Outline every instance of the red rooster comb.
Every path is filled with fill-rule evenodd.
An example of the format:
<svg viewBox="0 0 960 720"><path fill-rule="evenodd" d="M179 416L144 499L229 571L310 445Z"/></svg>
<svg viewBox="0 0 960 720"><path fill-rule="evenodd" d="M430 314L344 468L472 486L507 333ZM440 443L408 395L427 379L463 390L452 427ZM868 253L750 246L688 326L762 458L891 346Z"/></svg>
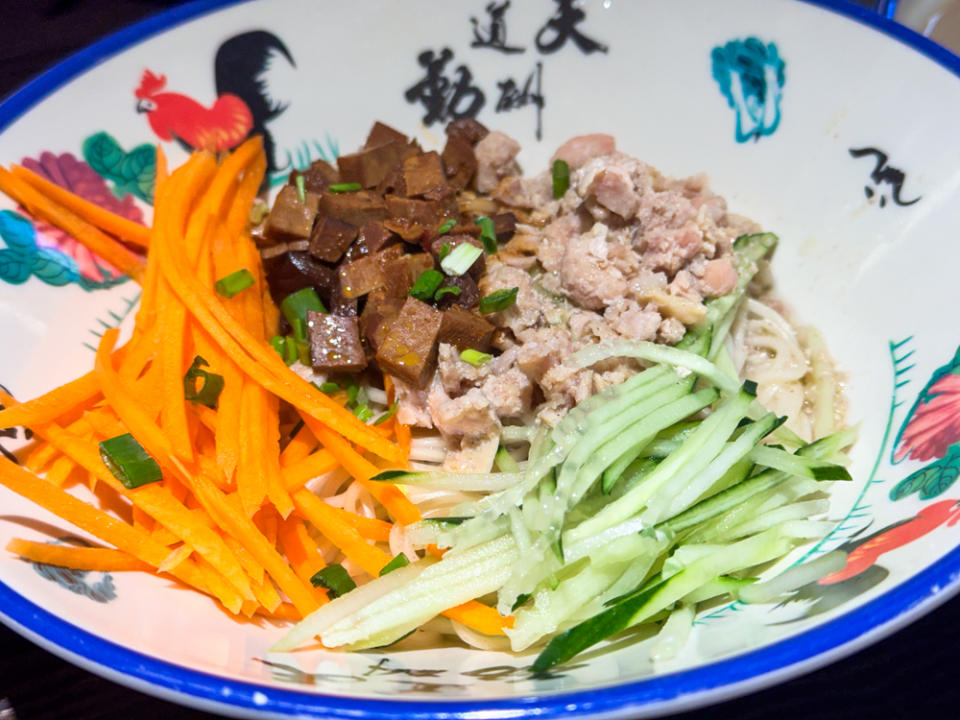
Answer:
<svg viewBox="0 0 960 720"><path fill-rule="evenodd" d="M140 99L150 98L156 93L164 88L166 84L166 79L165 75L156 76L149 70L145 70L141 79L139 87L135 91L135 96Z"/></svg>

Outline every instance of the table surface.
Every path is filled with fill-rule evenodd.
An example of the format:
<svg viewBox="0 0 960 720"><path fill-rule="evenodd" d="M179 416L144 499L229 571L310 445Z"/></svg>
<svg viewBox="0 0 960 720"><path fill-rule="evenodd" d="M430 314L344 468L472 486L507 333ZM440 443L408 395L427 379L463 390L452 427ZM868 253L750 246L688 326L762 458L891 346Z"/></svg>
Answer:
<svg viewBox="0 0 960 720"><path fill-rule="evenodd" d="M960 599L955 599L893 636L840 662L773 688L708 708L675 716L673 720L768 720L891 718L922 718L929 720L960 717L960 684L953 674L960 666ZM51 720L55 718L98 719L119 718L190 720L214 716L172 705L109 682L66 663L0 626L0 720ZM127 24L177 4L169 0L115 0L109 4L94 0L5 0L0 33L0 98L69 53Z"/></svg>

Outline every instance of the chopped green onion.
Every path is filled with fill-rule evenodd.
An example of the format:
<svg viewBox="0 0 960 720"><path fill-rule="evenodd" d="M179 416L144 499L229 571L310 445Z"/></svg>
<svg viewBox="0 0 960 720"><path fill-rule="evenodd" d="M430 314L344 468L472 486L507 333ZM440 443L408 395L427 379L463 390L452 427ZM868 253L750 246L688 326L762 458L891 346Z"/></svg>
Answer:
<svg viewBox="0 0 960 720"><path fill-rule="evenodd" d="M562 197L570 187L570 168L567 162L559 159L554 161L552 170L553 186L553 195L554 199L558 199Z"/></svg>
<svg viewBox="0 0 960 720"><path fill-rule="evenodd" d="M482 241L486 254L495 254L498 249L495 228L493 220L485 216L480 216L475 219L475 224L481 228L480 240Z"/></svg>
<svg viewBox="0 0 960 720"><path fill-rule="evenodd" d="M336 392L340 390L340 387L338 383L331 381L327 381L318 386L321 392L328 394Z"/></svg>
<svg viewBox="0 0 960 720"><path fill-rule="evenodd" d="M228 275L220 279L215 282L215 289L218 294L227 298L231 298L240 292L252 286L255 281L253 275L245 267Z"/></svg>
<svg viewBox="0 0 960 720"><path fill-rule="evenodd" d="M346 389L348 401L348 404L353 405L357 404L360 391L360 387L354 383L351 383Z"/></svg>
<svg viewBox="0 0 960 720"><path fill-rule="evenodd" d="M216 410L219 396L224 386L224 379L221 375L207 372L201 369L202 366L210 366L201 356L196 356L183 378L185 399L191 403L203 405ZM202 378L203 383L198 391L195 381Z"/></svg>
<svg viewBox="0 0 960 720"><path fill-rule="evenodd" d="M259 225L269 213L269 208L267 204L261 200L257 200L251 207L248 217L249 223L253 225Z"/></svg>
<svg viewBox="0 0 960 720"><path fill-rule="evenodd" d="M363 186L359 183L354 182L352 183L343 183L331 184L328 188L329 191L335 193L340 193L361 190Z"/></svg>
<svg viewBox="0 0 960 720"><path fill-rule="evenodd" d="M481 314L488 314L502 311L513 305L516 301L518 293L518 287L514 287L509 289L504 289L498 290L480 299L479 304L479 310Z"/></svg>
<svg viewBox="0 0 960 720"><path fill-rule="evenodd" d="M297 357L303 365L307 366L311 365L310 350L310 344L306 339L292 338L292 341L296 350Z"/></svg>
<svg viewBox="0 0 960 720"><path fill-rule="evenodd" d="M313 575L310 579L311 584L316 587L322 587L328 590L329 598L337 598L353 590L357 586L342 565L338 564L332 564L322 569Z"/></svg>
<svg viewBox="0 0 960 720"><path fill-rule="evenodd" d="M434 300L437 301L441 300L444 296L449 294L455 296L459 296L462 292L461 288L454 286L445 286L438 289L434 295Z"/></svg>
<svg viewBox="0 0 960 720"><path fill-rule="evenodd" d="M460 276L467 272L477 259L482 256L483 251L471 243L467 242L463 242L452 250L449 254L440 261L441 267L446 274L453 276Z"/></svg>
<svg viewBox="0 0 960 720"><path fill-rule="evenodd" d="M280 335L276 335L270 339L269 343L278 354L282 357L286 356L285 355L286 338Z"/></svg>
<svg viewBox="0 0 960 720"><path fill-rule="evenodd" d="M286 365L290 366L299 359L299 354L296 341L293 337L285 337L284 356L284 361Z"/></svg>
<svg viewBox="0 0 960 720"><path fill-rule="evenodd" d="M531 594L527 593L521 593L517 598L511 608L511 611L515 611L526 603L532 596Z"/></svg>
<svg viewBox="0 0 960 720"><path fill-rule="evenodd" d="M444 242L441 246L438 255L440 261L442 262L449 254L451 250L451 246L449 242Z"/></svg>
<svg viewBox="0 0 960 720"><path fill-rule="evenodd" d="M387 411L374 421L373 425L379 425L385 422L391 418L396 414L398 407L398 401L395 401L390 407Z"/></svg>
<svg viewBox="0 0 960 720"><path fill-rule="evenodd" d="M406 566L409 565L409 561L405 554L401 552L397 555L379 571L379 576L381 577L393 571Z"/></svg>
<svg viewBox="0 0 960 720"><path fill-rule="evenodd" d="M461 352L460 356L462 360L476 367L480 366L492 359L492 355L473 349L466 349Z"/></svg>
<svg viewBox="0 0 960 720"><path fill-rule="evenodd" d="M363 422L365 423L374 417L374 411L369 408L366 404L359 404L353 411L356 416Z"/></svg>
<svg viewBox="0 0 960 720"><path fill-rule="evenodd" d="M313 287L306 287L287 296L281 303L281 309L292 329L294 338L303 340L307 338L306 316L308 311L327 312Z"/></svg>
<svg viewBox="0 0 960 720"><path fill-rule="evenodd" d="M422 272L415 282L408 294L415 298L425 302L429 302L443 281L443 275L436 270L431 268Z"/></svg>
<svg viewBox="0 0 960 720"><path fill-rule="evenodd" d="M151 457L131 434L127 433L99 442L100 455L105 465L116 478L128 489L134 489L150 483L162 480L162 472L157 462Z"/></svg>
<svg viewBox="0 0 960 720"><path fill-rule="evenodd" d="M457 225L456 220L452 218L446 221L438 228L437 233L438 235L442 235L447 233Z"/></svg>
<svg viewBox="0 0 960 720"><path fill-rule="evenodd" d="M305 180L303 174L298 174L295 180L295 185L298 192L299 198L301 203L305 203L306 199Z"/></svg>

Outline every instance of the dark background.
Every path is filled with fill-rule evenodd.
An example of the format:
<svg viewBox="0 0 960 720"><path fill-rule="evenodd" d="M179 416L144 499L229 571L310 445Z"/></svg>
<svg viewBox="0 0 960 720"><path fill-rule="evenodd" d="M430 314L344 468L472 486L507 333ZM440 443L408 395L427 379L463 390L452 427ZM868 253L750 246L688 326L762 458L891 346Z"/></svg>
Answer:
<svg viewBox="0 0 960 720"><path fill-rule="evenodd" d="M675 716L675 720L807 720L850 720L863 718L935 720L960 717L960 600L954 600L892 637L833 665L782 685L706 709ZM134 718L138 719L190 720L215 717L172 705L116 685L67 664L0 626L0 720L6 720L4 697L21 720ZM55 62L116 29L178 4L169 0L116 0L5 0L0 3L0 96L4 96Z"/></svg>

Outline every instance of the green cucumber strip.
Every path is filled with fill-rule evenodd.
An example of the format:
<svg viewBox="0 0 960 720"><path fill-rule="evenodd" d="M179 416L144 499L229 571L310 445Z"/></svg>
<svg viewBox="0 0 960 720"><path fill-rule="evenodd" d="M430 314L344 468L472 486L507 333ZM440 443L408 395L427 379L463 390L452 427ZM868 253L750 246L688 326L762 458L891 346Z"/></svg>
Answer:
<svg viewBox="0 0 960 720"><path fill-rule="evenodd" d="M523 480L524 476L522 472L507 473L460 473L437 471L386 471L374 476L373 480L396 484L405 484L438 489L485 492L500 491L514 487Z"/></svg>
<svg viewBox="0 0 960 720"><path fill-rule="evenodd" d="M720 576L702 586L682 599L683 603L696 604L724 595L729 595L734 599L740 599L740 594L743 589L757 582L756 578L740 578L724 576Z"/></svg>
<svg viewBox="0 0 960 720"><path fill-rule="evenodd" d="M750 457L755 463L793 475L810 478L819 481L842 480L848 481L853 479L845 467L827 462L797 455L770 446L759 446L750 451Z"/></svg>
<svg viewBox="0 0 960 720"><path fill-rule="evenodd" d="M595 616L554 637L531 665L533 672L543 672L570 659L583 650L611 636L645 620L675 603L717 577L773 560L788 553L794 542L779 527L728 546L691 564L675 575L635 594L629 596Z"/></svg>
<svg viewBox="0 0 960 720"><path fill-rule="evenodd" d="M494 461L498 469L504 473L518 473L522 470L517 462L502 444L498 449Z"/></svg>

